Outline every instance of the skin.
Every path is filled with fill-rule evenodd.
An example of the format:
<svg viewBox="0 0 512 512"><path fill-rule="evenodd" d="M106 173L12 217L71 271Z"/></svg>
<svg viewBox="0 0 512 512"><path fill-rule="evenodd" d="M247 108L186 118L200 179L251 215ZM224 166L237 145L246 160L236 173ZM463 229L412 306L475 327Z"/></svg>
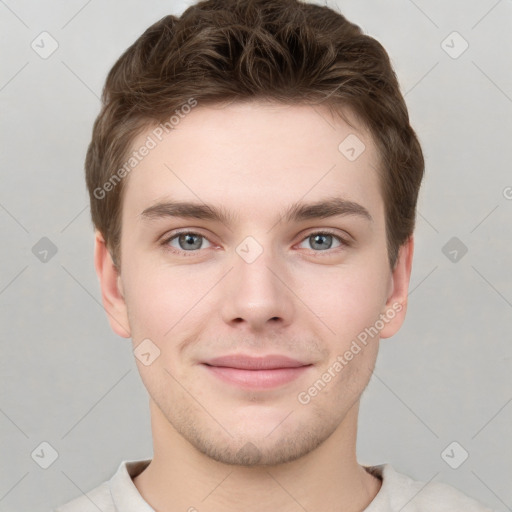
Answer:
<svg viewBox="0 0 512 512"><path fill-rule="evenodd" d="M212 512L278 510L285 512L309 510L356 512L368 507L382 485L356 461L356 438L359 401L374 368L380 338L387 338L397 333L405 318L413 249L413 237L401 247L395 269L390 269L387 254L384 209L377 172L380 157L369 133L352 117L351 126L318 107L250 102L214 107L197 106L142 160L126 179L123 204L120 275L115 269L101 234L96 232L95 261L105 307L113 330L122 337L132 337L134 349L148 337L161 353L149 366L135 359L143 382L148 391L154 449L153 461L133 482L145 500L158 511L193 510ZM248 390L219 380L200 364L207 359L236 352L255 355L282 354L313 364L295 380L267 390ZM310 388L363 331L398 304L402 307L367 344L308 404L299 403L298 394ZM289 222L281 215L292 203L318 201L336 196L364 205L373 221L354 214ZM148 220L139 214L159 201L170 200L212 204L233 215L229 222L192 218L170 217ZM355 134L367 147L355 161L349 161L337 148L348 134ZM235 249L250 235L264 251L250 264ZM200 235L192 252L178 237L166 242L180 228ZM351 242L349 246L329 236L318 243L313 235L327 229ZM151 127L134 141L133 148L139 148L153 131Z"/></svg>

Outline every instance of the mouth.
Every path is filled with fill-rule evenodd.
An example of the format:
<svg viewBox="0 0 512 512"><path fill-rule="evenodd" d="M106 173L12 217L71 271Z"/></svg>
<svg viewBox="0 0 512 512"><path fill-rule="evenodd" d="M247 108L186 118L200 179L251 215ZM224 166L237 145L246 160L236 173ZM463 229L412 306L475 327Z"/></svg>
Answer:
<svg viewBox="0 0 512 512"><path fill-rule="evenodd" d="M235 354L212 359L202 364L211 375L226 383L244 388L257 389L269 389L284 385L293 381L311 368L313 364L296 360L287 356L275 355L256 357L240 354Z"/></svg>

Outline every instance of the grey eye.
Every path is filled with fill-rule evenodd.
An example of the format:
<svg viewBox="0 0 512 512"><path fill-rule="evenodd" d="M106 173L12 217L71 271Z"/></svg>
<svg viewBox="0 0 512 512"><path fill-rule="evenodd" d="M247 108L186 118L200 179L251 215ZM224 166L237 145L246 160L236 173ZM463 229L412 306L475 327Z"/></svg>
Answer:
<svg viewBox="0 0 512 512"><path fill-rule="evenodd" d="M321 251L326 250L333 248L333 242L337 241L338 245L334 246L335 247L341 246L341 238L331 234L327 233L317 232L319 233L314 233L305 238L302 243L308 242L311 248L317 250Z"/></svg>
<svg viewBox="0 0 512 512"><path fill-rule="evenodd" d="M176 249L187 251L197 250L203 248L203 241L209 243L205 237L199 234L190 232L180 233L176 235L169 240L169 244ZM172 244L177 241L178 242L178 246Z"/></svg>
<svg viewBox="0 0 512 512"><path fill-rule="evenodd" d="M312 248L317 249L323 250L331 248L333 241L333 235L327 234L315 234L308 237L310 241Z"/></svg>

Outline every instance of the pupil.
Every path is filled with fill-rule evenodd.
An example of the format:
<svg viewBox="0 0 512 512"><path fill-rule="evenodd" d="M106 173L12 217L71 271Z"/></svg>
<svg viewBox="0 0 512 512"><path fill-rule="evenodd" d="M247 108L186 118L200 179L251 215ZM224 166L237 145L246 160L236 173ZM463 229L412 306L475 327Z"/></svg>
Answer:
<svg viewBox="0 0 512 512"><path fill-rule="evenodd" d="M180 240L181 242L185 241L185 248L197 248L198 243L197 240L199 237L198 235L190 234L184 234L186 235L181 235ZM200 241L199 240L199 245L201 245Z"/></svg>
<svg viewBox="0 0 512 512"><path fill-rule="evenodd" d="M330 237L330 235L315 235L314 238L314 244L316 244L322 249L329 248L330 244L326 243L327 236L328 237Z"/></svg>

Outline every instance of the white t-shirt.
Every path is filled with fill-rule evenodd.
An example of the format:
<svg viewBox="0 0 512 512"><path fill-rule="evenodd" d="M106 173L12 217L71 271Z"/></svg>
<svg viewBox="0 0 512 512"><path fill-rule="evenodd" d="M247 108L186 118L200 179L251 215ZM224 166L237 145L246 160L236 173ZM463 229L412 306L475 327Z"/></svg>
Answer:
<svg viewBox="0 0 512 512"><path fill-rule="evenodd" d="M396 472L389 463L376 466L368 466L364 469L382 480L382 485L378 493L364 512L494 512L447 484L436 482L426 483L413 480L407 476ZM54 512L116 512L155 512L153 508L145 501L138 491L132 480L147 467L151 459L140 460L122 461L113 477L92 490L85 495L81 496L58 507Z"/></svg>

